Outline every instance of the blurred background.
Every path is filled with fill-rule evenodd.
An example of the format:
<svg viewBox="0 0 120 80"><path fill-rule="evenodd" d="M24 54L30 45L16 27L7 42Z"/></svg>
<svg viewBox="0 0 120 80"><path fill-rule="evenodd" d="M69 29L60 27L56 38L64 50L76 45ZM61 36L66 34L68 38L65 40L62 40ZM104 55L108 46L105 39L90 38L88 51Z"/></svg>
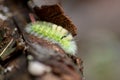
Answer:
<svg viewBox="0 0 120 80"><path fill-rule="evenodd" d="M78 44L79 55L82 59L84 62L84 75L86 79L87 80L120 80L120 68L119 70L120 62L120 39L120 0L61 0L61 5L62 5L66 15L70 17L70 18L77 27L78 29L78 35L76 36L76 40Z"/></svg>

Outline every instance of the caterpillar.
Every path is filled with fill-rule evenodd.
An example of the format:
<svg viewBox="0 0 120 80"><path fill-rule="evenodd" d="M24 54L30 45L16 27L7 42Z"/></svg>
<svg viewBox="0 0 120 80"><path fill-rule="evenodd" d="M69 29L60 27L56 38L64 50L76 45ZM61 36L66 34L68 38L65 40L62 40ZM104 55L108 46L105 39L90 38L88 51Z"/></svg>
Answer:
<svg viewBox="0 0 120 80"><path fill-rule="evenodd" d="M25 31L28 33L31 33L29 34L39 37L37 38L42 38L52 42L52 43L56 43L67 53L71 55L75 55L75 54L77 50L77 48L76 43L71 33L67 30L61 26L56 25L56 24L44 21L34 21L36 22L32 22L26 25Z"/></svg>

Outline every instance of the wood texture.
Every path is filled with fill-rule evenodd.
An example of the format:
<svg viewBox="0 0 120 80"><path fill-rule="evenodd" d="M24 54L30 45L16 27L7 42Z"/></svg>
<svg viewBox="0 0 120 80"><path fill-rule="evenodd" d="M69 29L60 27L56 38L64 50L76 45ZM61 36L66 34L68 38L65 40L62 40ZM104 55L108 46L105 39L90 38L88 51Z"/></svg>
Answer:
<svg viewBox="0 0 120 80"><path fill-rule="evenodd" d="M11 33L14 33L14 35L9 34L8 36L5 36L11 40L11 38L12 38L15 42L14 49L12 53L15 55L11 54L4 56L9 58L6 58L0 62L1 67L0 68L0 80L2 79L3 80L82 80L83 78L83 71L82 60L79 58L75 56L66 55L64 51L57 45L43 39L40 39L36 37L25 33L24 30L25 25L30 21L28 14L29 16L29 13L34 13L28 8L27 4L27 0L19 0L21 1L15 0L6 0L4 4L6 6L7 6L12 14L12 16L7 19L7 23L5 23L10 25L6 26L10 29ZM44 74L42 74L35 76L31 74L30 73L28 70L29 62L30 62L27 57L30 55L34 58L33 61L36 61L44 65L45 65L51 69L52 70L48 72L44 72ZM72 26L68 26L72 24L70 22L69 24L68 18L64 17L63 12L59 11L61 15L57 15L58 13L53 13L52 9L52 7L50 11L44 7L41 8L45 10L40 10L41 13L45 12L43 13L49 14L46 12L52 13L54 14L49 16L54 16L56 22L59 18L59 20L64 20L64 24L61 22L58 24L64 25L65 25L65 28L72 32L74 36L76 33L76 32L71 30L75 30L74 28L76 27ZM46 17L45 15L37 15L39 14L37 13L34 14L39 16L36 16L36 18L42 19L42 18L45 19ZM47 20L52 22L52 18L48 18ZM59 7L57 4L52 6L54 9L55 5L57 7ZM36 44L40 46L38 49L35 44ZM5 26L3 24L2 28L0 26L0 30ZM0 32L0 35L2 36L4 35ZM14 29L15 28L18 30L14 31ZM2 43L5 42L1 40L1 43ZM57 8L58 12L60 8ZM34 11L38 11L39 13L39 9ZM7 41L9 42L5 44L7 44L11 41ZM0 24L1 26L2 24L2 23ZM0 44L0 45L1 47L2 45ZM10 27L12 26L13 28ZM10 38L8 37L12 37ZM54 20L53 21L54 23ZM13 56L10 56L11 55Z"/></svg>

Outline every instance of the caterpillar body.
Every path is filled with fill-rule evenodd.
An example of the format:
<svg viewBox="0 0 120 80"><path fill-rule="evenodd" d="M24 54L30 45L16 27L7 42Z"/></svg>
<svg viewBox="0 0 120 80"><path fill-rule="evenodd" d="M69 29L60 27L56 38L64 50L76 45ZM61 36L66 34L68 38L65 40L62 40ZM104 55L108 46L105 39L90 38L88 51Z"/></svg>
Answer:
<svg viewBox="0 0 120 80"><path fill-rule="evenodd" d="M75 42L73 37L71 33L67 30L61 26L59 26L55 24L49 22L41 21L37 21L27 24L26 28L25 29L26 32L31 34L40 38L42 38L52 42L52 43L56 43L67 53L71 55L75 55L75 54L77 50L76 42Z"/></svg>

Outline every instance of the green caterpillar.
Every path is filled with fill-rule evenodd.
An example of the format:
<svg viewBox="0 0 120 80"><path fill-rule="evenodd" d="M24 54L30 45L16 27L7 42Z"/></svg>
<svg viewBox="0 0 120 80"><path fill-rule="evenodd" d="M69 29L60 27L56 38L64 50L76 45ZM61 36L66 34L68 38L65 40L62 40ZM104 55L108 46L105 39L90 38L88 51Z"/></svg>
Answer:
<svg viewBox="0 0 120 80"><path fill-rule="evenodd" d="M67 30L61 26L59 26L55 24L49 22L41 21L37 21L35 22L29 23L26 27L25 29L27 33L29 33L40 38L42 38L52 42L52 43L56 43L67 53L71 55L75 55L77 48L76 44L71 33Z"/></svg>

